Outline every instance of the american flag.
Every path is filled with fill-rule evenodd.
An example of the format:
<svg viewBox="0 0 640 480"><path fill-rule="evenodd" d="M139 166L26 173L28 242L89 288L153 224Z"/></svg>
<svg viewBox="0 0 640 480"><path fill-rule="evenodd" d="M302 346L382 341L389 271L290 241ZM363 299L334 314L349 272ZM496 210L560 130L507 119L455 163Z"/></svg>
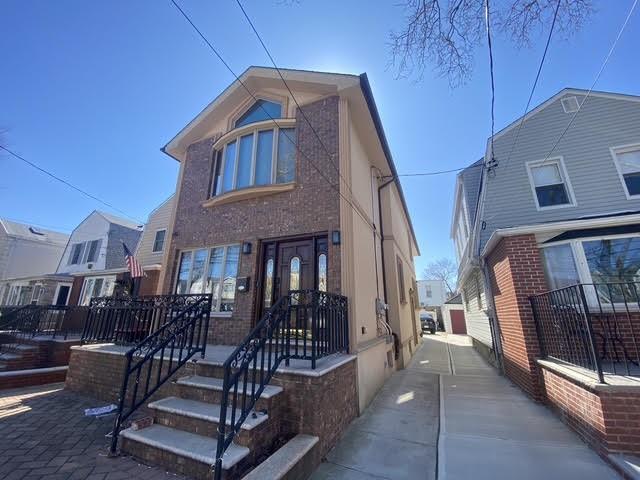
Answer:
<svg viewBox="0 0 640 480"><path fill-rule="evenodd" d="M124 254L126 263L132 278L138 278L144 276L144 272L142 267L123 241Z"/></svg>

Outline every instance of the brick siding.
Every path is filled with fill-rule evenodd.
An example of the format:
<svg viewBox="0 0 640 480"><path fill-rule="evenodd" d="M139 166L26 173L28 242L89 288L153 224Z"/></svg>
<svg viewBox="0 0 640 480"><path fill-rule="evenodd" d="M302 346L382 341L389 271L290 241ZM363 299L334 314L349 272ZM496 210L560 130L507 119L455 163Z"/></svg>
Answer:
<svg viewBox="0 0 640 480"><path fill-rule="evenodd" d="M547 287L539 251L534 234L503 238L487 258L491 277L491 284L496 312L500 328L505 374L536 400L541 400L541 392L539 386L536 359L539 355L539 347L534 319L528 296L546 291Z"/></svg>
<svg viewBox="0 0 640 480"><path fill-rule="evenodd" d="M251 282L248 292L237 292L232 318L213 318L210 324L210 342L236 344L244 338L255 321L256 309L256 273L259 267L260 241L271 238L327 232L340 228L339 209L339 196L317 172L306 158L298 152L296 162L296 187L291 191L210 207L201 206L209 196L212 164L212 147L219 135L189 146L183 168L182 183L177 203L174 230L169 242L169 258L163 289L165 293L173 293L180 250L251 242L253 247L251 254L241 254L237 277L249 277ZM338 166L338 96L332 96L302 107L328 150L334 154L334 163ZM298 146L334 185L338 185L338 175L308 124L298 111L296 129ZM328 287L330 292L340 292L340 247L329 244L328 261Z"/></svg>

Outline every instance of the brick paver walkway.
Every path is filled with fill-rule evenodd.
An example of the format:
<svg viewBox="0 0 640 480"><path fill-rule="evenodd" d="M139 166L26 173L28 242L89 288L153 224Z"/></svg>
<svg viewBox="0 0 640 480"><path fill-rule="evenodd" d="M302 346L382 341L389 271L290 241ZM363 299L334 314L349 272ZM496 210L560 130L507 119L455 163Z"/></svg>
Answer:
<svg viewBox="0 0 640 480"><path fill-rule="evenodd" d="M175 480L182 477L167 473L160 469L143 465L131 458L123 457L107 458L109 439L104 436L111 431L113 416L98 418L84 416L84 409L104 405L103 402L63 390L63 384L51 384L43 386L4 391L0 390L0 478L8 480L19 479L75 480L88 479L97 480L136 479L154 479Z"/></svg>

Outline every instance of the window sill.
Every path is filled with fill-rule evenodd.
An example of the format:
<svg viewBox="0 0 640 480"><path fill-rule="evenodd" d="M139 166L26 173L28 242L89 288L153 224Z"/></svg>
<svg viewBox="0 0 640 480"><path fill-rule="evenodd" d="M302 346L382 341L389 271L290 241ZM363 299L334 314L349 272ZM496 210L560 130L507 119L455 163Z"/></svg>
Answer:
<svg viewBox="0 0 640 480"><path fill-rule="evenodd" d="M216 318L229 319L233 316L233 312L221 312L211 311L209 316L211 317L209 318Z"/></svg>
<svg viewBox="0 0 640 480"><path fill-rule="evenodd" d="M288 182L290 183L278 184L273 184L261 186L245 188L228 192L224 194L213 197L201 203L201 205L206 208L225 204L247 199L260 197L290 191L295 188L295 182Z"/></svg>

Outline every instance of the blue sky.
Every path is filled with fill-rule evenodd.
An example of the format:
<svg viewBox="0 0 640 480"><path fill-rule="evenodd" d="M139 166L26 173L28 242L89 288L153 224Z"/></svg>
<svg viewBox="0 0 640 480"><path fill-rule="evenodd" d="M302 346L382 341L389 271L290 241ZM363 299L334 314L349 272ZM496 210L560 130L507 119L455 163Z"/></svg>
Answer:
<svg viewBox="0 0 640 480"><path fill-rule="evenodd" d="M3 71L0 77L0 126L6 129L4 144L34 162L142 220L174 190L178 164L160 152L162 146L233 80L230 74L207 49L168 0L91 2L6 0L2 2L0 37ZM402 10L393 2L245 0L244 4L278 63L282 67L368 74L399 173L449 169L469 164L481 157L490 131L489 75L485 48L478 51L473 77L466 86L451 90L447 80L426 72L422 81L398 80L388 66L388 31L402 23ZM5 154L0 154L0 216L69 231L93 209L106 209ZM566 87L589 88L633 0L596 1L597 12L579 34L567 40L558 37L553 40L532 107ZM402 182L422 253L415 265L419 276L429 260L455 255L448 235L455 174L433 177L404 178ZM183 0L183 7L238 73L251 65L269 65L269 61L233 0L207 1ZM496 129L502 128L522 114L544 45L544 33L530 49L518 51L502 38L495 38ZM640 10L635 13L595 89L640 95L640 65L637 48L640 43Z"/></svg>

